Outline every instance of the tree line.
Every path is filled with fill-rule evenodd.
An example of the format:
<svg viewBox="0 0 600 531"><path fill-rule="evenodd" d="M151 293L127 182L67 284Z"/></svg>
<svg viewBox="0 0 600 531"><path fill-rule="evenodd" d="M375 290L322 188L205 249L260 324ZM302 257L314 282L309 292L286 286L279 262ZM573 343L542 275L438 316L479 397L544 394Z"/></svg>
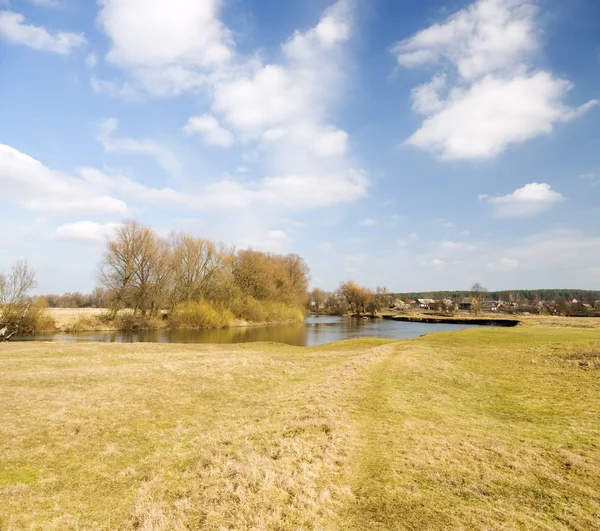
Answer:
<svg viewBox="0 0 600 531"><path fill-rule="evenodd" d="M511 290L489 291L485 290L485 298L489 300L510 302L527 301L532 302L557 300L562 299L569 301L576 299L581 302L593 304L600 299L600 291L575 289L540 289L538 290ZM437 300L449 299L455 301L474 296L473 288L469 290L441 291L423 292L416 292L394 293L393 297L402 300L411 299L415 300L420 298L425 299L431 298Z"/></svg>
<svg viewBox="0 0 600 531"><path fill-rule="evenodd" d="M173 233L165 238L135 220L128 220L120 226L106 244L97 273L98 286L103 290L106 304L114 317L123 307L132 309L134 315L154 317L163 309L170 313L194 303L203 303L230 312L234 317L253 321L260 320L261 315L269 320L273 309L290 308L298 310L306 307L309 269L303 258L295 254L282 255L249 249L241 250L183 233Z"/></svg>
<svg viewBox="0 0 600 531"><path fill-rule="evenodd" d="M368 288L361 286L352 280L346 282L342 282L337 290L332 292L327 292L319 288L313 289L310 296L310 309L317 313L322 313L332 315L359 314L374 314L388 307L392 299L386 287L377 287L374 291Z"/></svg>

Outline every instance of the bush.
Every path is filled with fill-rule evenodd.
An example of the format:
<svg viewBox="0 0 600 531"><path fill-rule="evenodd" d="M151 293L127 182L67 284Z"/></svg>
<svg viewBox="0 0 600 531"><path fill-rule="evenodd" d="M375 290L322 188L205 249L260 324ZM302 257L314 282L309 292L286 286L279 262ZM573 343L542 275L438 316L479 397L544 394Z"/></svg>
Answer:
<svg viewBox="0 0 600 531"><path fill-rule="evenodd" d="M141 330L153 330L161 327L161 323L149 316L135 315L132 313L128 312L119 315L112 321L115 328L122 331L131 332Z"/></svg>
<svg viewBox="0 0 600 531"><path fill-rule="evenodd" d="M235 318L234 314L228 309L212 304L207 301L203 300L196 302L187 302L178 304L170 315L169 326L175 329L195 329L218 328L223 328L231 325Z"/></svg>
<svg viewBox="0 0 600 531"><path fill-rule="evenodd" d="M230 307L235 317L251 322L258 323L269 323L291 321L300 321L304 319L304 313L300 308L273 301L259 301L252 297L238 298L231 301Z"/></svg>
<svg viewBox="0 0 600 531"><path fill-rule="evenodd" d="M5 308L4 310L0 311L0 325L9 327L9 333L18 324L19 328L18 335L29 335L38 334L46 332L54 332L56 328L54 319L43 310L45 309L35 304L29 307L24 318L22 317L25 307L21 306L14 307L9 310Z"/></svg>

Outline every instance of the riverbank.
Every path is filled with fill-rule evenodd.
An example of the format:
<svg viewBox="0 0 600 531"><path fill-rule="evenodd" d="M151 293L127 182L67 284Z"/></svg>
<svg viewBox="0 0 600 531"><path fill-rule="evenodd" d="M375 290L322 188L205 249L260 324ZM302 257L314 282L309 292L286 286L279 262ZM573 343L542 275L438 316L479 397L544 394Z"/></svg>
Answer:
<svg viewBox="0 0 600 531"><path fill-rule="evenodd" d="M43 330L39 332L68 333L91 332L107 332L128 331L132 329L139 330L163 330L169 327L169 321L161 315L154 319L141 321L137 324L133 322L125 323L126 328L124 329L122 320L111 320L107 318L109 310L102 308L48 308L43 311L49 316L54 324L53 329ZM241 328L285 324L301 322L301 319L292 319L272 321L259 321L255 322L244 319L233 319L225 328ZM125 310L118 315L131 317L131 311Z"/></svg>
<svg viewBox="0 0 600 531"><path fill-rule="evenodd" d="M476 329L430 335L415 340L351 340L307 349L261 343L238 345L9 344L0 346L0 428L5 443L0 449L0 528L46 527L58 529L94 528L201 529L396 529L399 523L413 529L516 528L539 529L598 529L600 506L596 483L600 473L600 398L600 329L524 326L508 329Z"/></svg>
<svg viewBox="0 0 600 531"><path fill-rule="evenodd" d="M433 324L437 323L448 324L460 324L486 326L514 327L520 324L518 319L496 317L490 318L486 317L466 316L444 315L412 315L390 314L382 314L382 319L406 322L410 322L429 323Z"/></svg>

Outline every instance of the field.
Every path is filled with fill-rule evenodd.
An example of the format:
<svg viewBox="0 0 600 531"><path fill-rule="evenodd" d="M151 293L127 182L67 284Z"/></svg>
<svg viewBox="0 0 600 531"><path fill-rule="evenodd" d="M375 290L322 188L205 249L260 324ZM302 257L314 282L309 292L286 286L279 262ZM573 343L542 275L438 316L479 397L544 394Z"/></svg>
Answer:
<svg viewBox="0 0 600 531"><path fill-rule="evenodd" d="M265 344L212 346L141 344L66 345L37 343L0 345L0 529L294 530L484 529L587 530L600 528L600 328L549 326L533 322L513 329L475 329L399 341L355 340L310 348Z"/></svg>

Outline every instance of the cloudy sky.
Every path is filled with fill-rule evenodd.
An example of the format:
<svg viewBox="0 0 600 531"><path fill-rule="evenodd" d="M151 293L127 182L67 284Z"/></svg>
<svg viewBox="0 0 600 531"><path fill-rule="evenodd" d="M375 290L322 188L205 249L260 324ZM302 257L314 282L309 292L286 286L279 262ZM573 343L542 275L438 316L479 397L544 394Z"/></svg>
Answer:
<svg viewBox="0 0 600 531"><path fill-rule="evenodd" d="M257 0L0 0L0 270L25 257L38 270L39 292L91 291L104 239L124 218L135 218L164 234L176 229L243 247L302 254L311 265L313 285L333 290L341 280L352 279L369 286L385 285L392 290L467 289L477 280L491 289L562 287L598 289L600 280L600 4L597 0L304 0L300 2Z"/></svg>

